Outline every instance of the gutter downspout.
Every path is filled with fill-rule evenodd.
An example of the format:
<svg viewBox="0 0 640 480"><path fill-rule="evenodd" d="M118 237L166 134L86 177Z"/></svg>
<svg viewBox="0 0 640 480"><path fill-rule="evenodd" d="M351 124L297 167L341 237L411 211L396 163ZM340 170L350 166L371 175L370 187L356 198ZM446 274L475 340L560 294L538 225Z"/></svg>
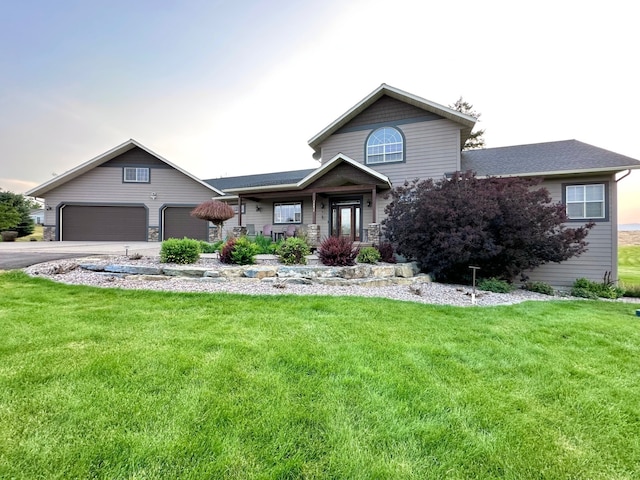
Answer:
<svg viewBox="0 0 640 480"><path fill-rule="evenodd" d="M615 180L615 183L617 183L631 174L631 169L628 169L626 173L621 177L620 178Z"/></svg>

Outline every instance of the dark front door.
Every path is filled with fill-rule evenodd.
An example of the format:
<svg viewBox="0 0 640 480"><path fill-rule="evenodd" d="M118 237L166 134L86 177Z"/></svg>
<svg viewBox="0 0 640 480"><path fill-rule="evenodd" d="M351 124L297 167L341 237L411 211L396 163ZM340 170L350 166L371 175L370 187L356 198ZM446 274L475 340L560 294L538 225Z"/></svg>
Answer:
<svg viewBox="0 0 640 480"><path fill-rule="evenodd" d="M349 238L353 241L360 241L360 230L361 208L360 201L348 200L350 201L340 201L332 203L332 214L331 235L338 236Z"/></svg>

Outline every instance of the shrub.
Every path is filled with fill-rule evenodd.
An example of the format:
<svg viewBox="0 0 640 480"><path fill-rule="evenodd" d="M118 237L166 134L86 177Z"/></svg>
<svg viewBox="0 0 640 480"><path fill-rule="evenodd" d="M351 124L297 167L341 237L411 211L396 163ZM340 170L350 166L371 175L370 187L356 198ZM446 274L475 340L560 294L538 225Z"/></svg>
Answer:
<svg viewBox="0 0 640 480"><path fill-rule="evenodd" d="M232 253L231 253L232 263L239 265L247 265L255 263L255 256L258 250L256 245L249 240L249 239L245 237L241 237L236 240Z"/></svg>
<svg viewBox="0 0 640 480"><path fill-rule="evenodd" d="M225 242L222 246L220 251L219 258L220 262L227 264L232 264L233 262L232 254L237 240L236 238L231 238Z"/></svg>
<svg viewBox="0 0 640 480"><path fill-rule="evenodd" d="M202 253L208 254L215 253L222 242L210 243L204 241L200 241L199 244L201 252Z"/></svg>
<svg viewBox="0 0 640 480"><path fill-rule="evenodd" d="M359 252L357 258L358 263L368 263L373 264L381 260L381 255L378 249L373 247L363 247Z"/></svg>
<svg viewBox="0 0 640 480"><path fill-rule="evenodd" d="M358 254L358 249L354 246L353 241L345 237L338 237L332 236L324 239L318 249L318 257L323 264L329 266L350 266L355 265L355 260Z"/></svg>
<svg viewBox="0 0 640 480"><path fill-rule="evenodd" d="M497 293L509 293L513 290L513 286L507 282L503 280L498 279L493 277L486 279L481 279L478 283L478 288L482 290Z"/></svg>
<svg viewBox="0 0 640 480"><path fill-rule="evenodd" d="M599 298L616 299L624 295L624 289L616 286L609 281L597 282L584 278L579 278L574 283L571 290L571 295L576 297L594 299Z"/></svg>
<svg viewBox="0 0 640 480"><path fill-rule="evenodd" d="M2 231L0 234L1 237L3 242L14 242L15 240L18 236L18 232L16 231Z"/></svg>
<svg viewBox="0 0 640 480"><path fill-rule="evenodd" d="M418 262L421 268L447 281L459 281L468 277L469 265L481 267L484 276L513 280L524 272L550 262L559 263L585 252L587 247L586 238L594 223L574 228L567 225L566 207L561 203L553 203L549 190L539 187L540 179L512 178L478 178L470 171L465 173L455 172L451 179L414 181L394 188L391 192L392 201L384 208L388 216L383 222L386 237L396 246L397 252Z"/></svg>
<svg viewBox="0 0 640 480"><path fill-rule="evenodd" d="M257 254L274 254L277 248L277 244L274 243L270 237L264 236L260 234L255 236L254 243L257 247Z"/></svg>
<svg viewBox="0 0 640 480"><path fill-rule="evenodd" d="M389 242L383 242L379 245L373 245L380 253L380 261L388 263L396 263L397 261L392 244Z"/></svg>
<svg viewBox="0 0 640 480"><path fill-rule="evenodd" d="M185 238L183 239L170 239L163 241L160 253L160 261L163 263L168 263L187 264L194 263L200 258L200 248L199 241L191 239Z"/></svg>
<svg viewBox="0 0 640 480"><path fill-rule="evenodd" d="M281 262L287 265L294 264L306 264L306 255L310 255L310 249L306 242L303 239L295 237L289 237L278 247L278 253Z"/></svg>
<svg viewBox="0 0 640 480"><path fill-rule="evenodd" d="M537 282L528 282L523 285L523 289L530 291L547 295L554 296L555 292L554 288L550 285L544 282L535 281Z"/></svg>

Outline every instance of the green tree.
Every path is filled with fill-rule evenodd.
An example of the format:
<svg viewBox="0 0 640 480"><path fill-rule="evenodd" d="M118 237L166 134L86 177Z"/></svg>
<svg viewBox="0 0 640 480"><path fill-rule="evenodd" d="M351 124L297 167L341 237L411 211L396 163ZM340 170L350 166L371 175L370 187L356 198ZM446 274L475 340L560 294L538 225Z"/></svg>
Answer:
<svg viewBox="0 0 640 480"><path fill-rule="evenodd" d="M20 217L18 223L11 228L18 232L18 237L23 237L33 233L35 226L33 220L30 216L30 210L38 205L31 200L22 195L7 191L0 191L0 204L5 205L16 211Z"/></svg>
<svg viewBox="0 0 640 480"><path fill-rule="evenodd" d="M463 145L462 150L479 149L485 147L485 142L483 137L485 130L483 129L472 131L472 132ZM464 100L461 96L454 104L449 106L455 110L464 114L472 116L479 120L480 114L473 109L473 105Z"/></svg>
<svg viewBox="0 0 640 480"><path fill-rule="evenodd" d="M19 224L20 220L20 215L16 209L11 206L7 204L0 203L0 231L9 230L13 229Z"/></svg>

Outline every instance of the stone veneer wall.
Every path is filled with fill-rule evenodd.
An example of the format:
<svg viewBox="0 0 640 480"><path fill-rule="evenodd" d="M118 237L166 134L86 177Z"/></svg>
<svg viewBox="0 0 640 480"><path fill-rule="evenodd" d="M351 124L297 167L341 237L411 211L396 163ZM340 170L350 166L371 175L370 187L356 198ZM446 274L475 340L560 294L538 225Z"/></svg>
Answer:
<svg viewBox="0 0 640 480"><path fill-rule="evenodd" d="M159 227L150 227L149 226L148 231L147 241L152 242L158 242L159 240Z"/></svg>
<svg viewBox="0 0 640 480"><path fill-rule="evenodd" d="M372 223L368 225L368 241L374 245L380 245L381 239L381 224L377 223Z"/></svg>
<svg viewBox="0 0 640 480"><path fill-rule="evenodd" d="M55 226L44 226L43 229L43 241L54 241L56 240L55 233Z"/></svg>
<svg viewBox="0 0 640 480"><path fill-rule="evenodd" d="M319 224L307 224L307 238L308 244L312 247L318 247L320 244L320 236L321 232Z"/></svg>

